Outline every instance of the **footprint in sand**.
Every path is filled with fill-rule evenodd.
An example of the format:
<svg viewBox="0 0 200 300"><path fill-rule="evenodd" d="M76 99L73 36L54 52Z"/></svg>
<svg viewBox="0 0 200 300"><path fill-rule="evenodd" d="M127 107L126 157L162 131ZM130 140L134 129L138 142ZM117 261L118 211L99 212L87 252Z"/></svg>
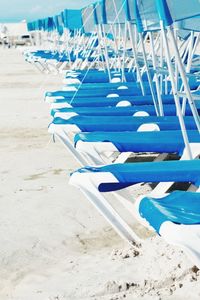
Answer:
<svg viewBox="0 0 200 300"><path fill-rule="evenodd" d="M24 180L29 181L37 180L38 179L42 178L49 173L53 173L53 175L59 175L65 170L61 169L53 169L55 170L51 170L35 174L33 174L25 178Z"/></svg>

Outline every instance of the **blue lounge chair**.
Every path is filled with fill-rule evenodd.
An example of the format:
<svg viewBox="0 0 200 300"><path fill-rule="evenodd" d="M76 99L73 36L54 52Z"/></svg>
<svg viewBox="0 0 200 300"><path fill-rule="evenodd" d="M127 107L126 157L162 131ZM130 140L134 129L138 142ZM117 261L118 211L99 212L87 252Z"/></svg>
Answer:
<svg viewBox="0 0 200 300"><path fill-rule="evenodd" d="M114 162L116 163L121 162L125 162L129 157L131 153L146 153L151 152L161 154L175 153L183 159L187 159L187 154L181 131L171 130L173 131L133 132L89 132L84 133L84 132L76 134L74 138L74 146L78 152L79 152L87 159L90 164L97 165L101 165ZM188 130L188 135L193 158L197 157L200 153L200 136L198 132L193 130ZM116 152L120 154L117 157L114 155ZM110 153L107 158L106 153Z"/></svg>
<svg viewBox="0 0 200 300"><path fill-rule="evenodd" d="M58 96L57 92L51 93L47 92L46 95L46 100L51 103L52 103L52 108L74 107L103 107L114 106L122 104L125 105L136 105L140 106L145 105L153 105L153 103L152 96L150 95L143 96L139 95L133 96L128 95L122 96L118 96L115 94L111 94L112 97L88 97L74 98L73 100L70 98L65 98L64 93L63 96ZM163 95L162 98L164 104L174 104L174 99L172 95Z"/></svg>
<svg viewBox="0 0 200 300"><path fill-rule="evenodd" d="M163 131L176 130L180 130L180 125L177 117L173 116L167 117L158 117L154 116L148 117L130 117L118 116L116 119L116 116L110 116L104 117L100 116L96 117L88 116L81 116L72 114L72 116L68 119L54 118L52 122L49 126L49 132L58 138L70 151L79 162L83 165L87 165L88 161L74 148L73 142L70 137L72 133L87 132L93 132L102 131L107 132L136 131L141 130L141 126L145 126L145 130L159 130ZM184 118L187 130L191 130L196 128L196 124L193 118L188 116Z"/></svg>
<svg viewBox="0 0 200 300"><path fill-rule="evenodd" d="M98 109L95 107L81 107L69 108L53 109L50 114L54 117L59 117L64 118L68 116L68 114L69 114L73 113L78 115L93 116L132 116L137 113L139 112L143 112L147 115L152 116L157 116L156 111L154 106L152 105L142 105L144 106L138 105L139 106L134 105L136 106L130 106L122 107L124 106L112 107L99 107ZM168 105L163 105L163 109L165 117L166 116L175 116L177 113L176 108L174 104ZM185 115L190 116L188 115L192 115L192 112L189 105L187 105L185 109ZM200 102L199 100L196 104L197 109L200 114Z"/></svg>
<svg viewBox="0 0 200 300"><path fill-rule="evenodd" d="M197 266L200 267L200 245L199 241L200 237L200 192L193 192L175 191L171 193L159 198L154 198L150 196L143 197L143 198L138 200L137 204L137 208L138 213L141 218L141 222L144 224L144 220L148 227L152 228L168 242L168 243L176 245L183 248Z"/></svg>
<svg viewBox="0 0 200 300"><path fill-rule="evenodd" d="M137 241L141 241L139 237L124 220L114 207L106 198L105 192L114 192L118 199L132 214L134 224L138 222L138 210L135 209L135 204L138 208L138 202L129 194L127 199L127 194L123 194L123 189L139 183L148 183L150 182L159 183L158 186L161 185L163 194L167 192L174 182L186 182L194 184L198 189L200 184L200 160L192 160L188 161L175 161L153 162L148 163L116 164L99 167L88 167L82 168L73 173L70 179L70 183L78 187L86 196L89 200L101 213L110 223L120 235L131 243ZM161 189L156 188L157 190L154 189L149 195L151 197L160 197L157 195L161 195Z"/></svg>
<svg viewBox="0 0 200 300"><path fill-rule="evenodd" d="M113 116L109 116L105 117L101 116L95 117L89 116L75 115L74 117L72 112L72 116L67 119L58 118L54 118L50 126L51 127L62 126L62 128L66 127L67 132L70 125L74 126L76 133L81 131L85 132L104 131L137 131L142 124L155 124L162 130L175 130L180 129L180 125L177 116L159 117L154 116L144 117L134 117L126 116L128 117L120 116L117 117ZM187 129L195 129L196 127L193 117L187 116L184 118Z"/></svg>

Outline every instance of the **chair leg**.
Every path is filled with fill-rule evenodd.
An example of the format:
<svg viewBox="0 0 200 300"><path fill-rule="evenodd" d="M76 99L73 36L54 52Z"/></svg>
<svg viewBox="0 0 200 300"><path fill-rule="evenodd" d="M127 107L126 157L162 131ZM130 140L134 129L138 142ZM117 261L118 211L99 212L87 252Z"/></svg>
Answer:
<svg viewBox="0 0 200 300"><path fill-rule="evenodd" d="M105 198L98 190L98 189L92 181L89 175L89 174L74 173L71 177L70 180L70 184L71 184L79 188L84 194L88 199L97 209L111 225L117 232L121 237L127 241L132 245L141 242L140 238L136 235L132 228L127 224L117 212L108 202Z"/></svg>

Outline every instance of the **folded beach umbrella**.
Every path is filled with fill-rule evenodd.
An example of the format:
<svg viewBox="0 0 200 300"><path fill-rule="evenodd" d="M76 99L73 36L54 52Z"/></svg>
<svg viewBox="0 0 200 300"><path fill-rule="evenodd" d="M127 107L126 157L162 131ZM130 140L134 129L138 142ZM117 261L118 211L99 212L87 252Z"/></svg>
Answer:
<svg viewBox="0 0 200 300"><path fill-rule="evenodd" d="M52 17L47 17L46 19L45 17L44 24L44 30L48 32L51 32L55 30L56 28L56 26L54 22L54 18Z"/></svg>
<svg viewBox="0 0 200 300"><path fill-rule="evenodd" d="M35 24L35 30L39 30L39 31L43 29L44 29L44 21L41 19L39 19L34 22Z"/></svg>
<svg viewBox="0 0 200 300"><path fill-rule="evenodd" d="M62 14L63 21L64 23L64 27L68 29L68 30L83 29L83 23L81 9L65 9Z"/></svg>
<svg viewBox="0 0 200 300"><path fill-rule="evenodd" d="M62 35L64 31L63 28L64 30L64 24L62 20L62 16L61 15L57 15L53 17L54 22L56 29L60 36L61 35Z"/></svg>
<svg viewBox="0 0 200 300"><path fill-rule="evenodd" d="M35 31L35 22L34 21L32 22L27 22L27 27L28 31Z"/></svg>

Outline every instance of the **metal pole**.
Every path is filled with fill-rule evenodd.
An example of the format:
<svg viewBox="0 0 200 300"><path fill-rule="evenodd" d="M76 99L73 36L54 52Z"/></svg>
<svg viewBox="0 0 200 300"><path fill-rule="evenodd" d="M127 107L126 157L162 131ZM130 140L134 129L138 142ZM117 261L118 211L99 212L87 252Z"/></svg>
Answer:
<svg viewBox="0 0 200 300"><path fill-rule="evenodd" d="M158 76L157 71L157 64L155 52L154 48L154 44L153 39L152 32L149 32L150 42L152 55L152 59L154 72L156 87L157 94L159 107L160 112L160 116L164 116L163 105L161 96L160 92Z"/></svg>
<svg viewBox="0 0 200 300"><path fill-rule="evenodd" d="M133 32L131 27L131 23L129 22L127 22L129 34L133 55L135 62L135 66L140 85L143 97L145 94L146 96L145 88L143 83L141 74L139 65L137 55L135 43L135 41L133 37Z"/></svg>
<svg viewBox="0 0 200 300"><path fill-rule="evenodd" d="M155 109L157 115L159 115L159 111L157 103L157 101L153 85L153 82L151 76L149 67L148 63L145 49L143 36L142 33L139 33L139 35L141 43L142 52L144 63L146 69L147 75L148 80L151 93Z"/></svg>
<svg viewBox="0 0 200 300"><path fill-rule="evenodd" d="M122 68L122 81L124 82L126 81L125 72L125 62L126 50L127 34L127 24L125 21L125 26L124 31L125 31L124 35L124 39L123 52Z"/></svg>
<svg viewBox="0 0 200 300"><path fill-rule="evenodd" d="M173 68L170 56L170 52L168 43L165 29L163 23L163 21L160 21L161 30L163 38L164 48L166 52L166 57L168 68L172 86L172 89L174 97L176 107L179 120L182 133L184 141L188 155L189 159L193 159L191 149L190 147L186 129L183 116L182 114L181 107L179 100L178 94L177 93L176 84L174 78Z"/></svg>
<svg viewBox="0 0 200 300"><path fill-rule="evenodd" d="M108 73L109 81L111 82L112 79L111 76L109 61L108 51L107 49L106 40L105 40L106 38L104 24L102 24L102 29L103 37L102 41L103 40L105 56L106 65ZM100 28L101 30L101 25Z"/></svg>

